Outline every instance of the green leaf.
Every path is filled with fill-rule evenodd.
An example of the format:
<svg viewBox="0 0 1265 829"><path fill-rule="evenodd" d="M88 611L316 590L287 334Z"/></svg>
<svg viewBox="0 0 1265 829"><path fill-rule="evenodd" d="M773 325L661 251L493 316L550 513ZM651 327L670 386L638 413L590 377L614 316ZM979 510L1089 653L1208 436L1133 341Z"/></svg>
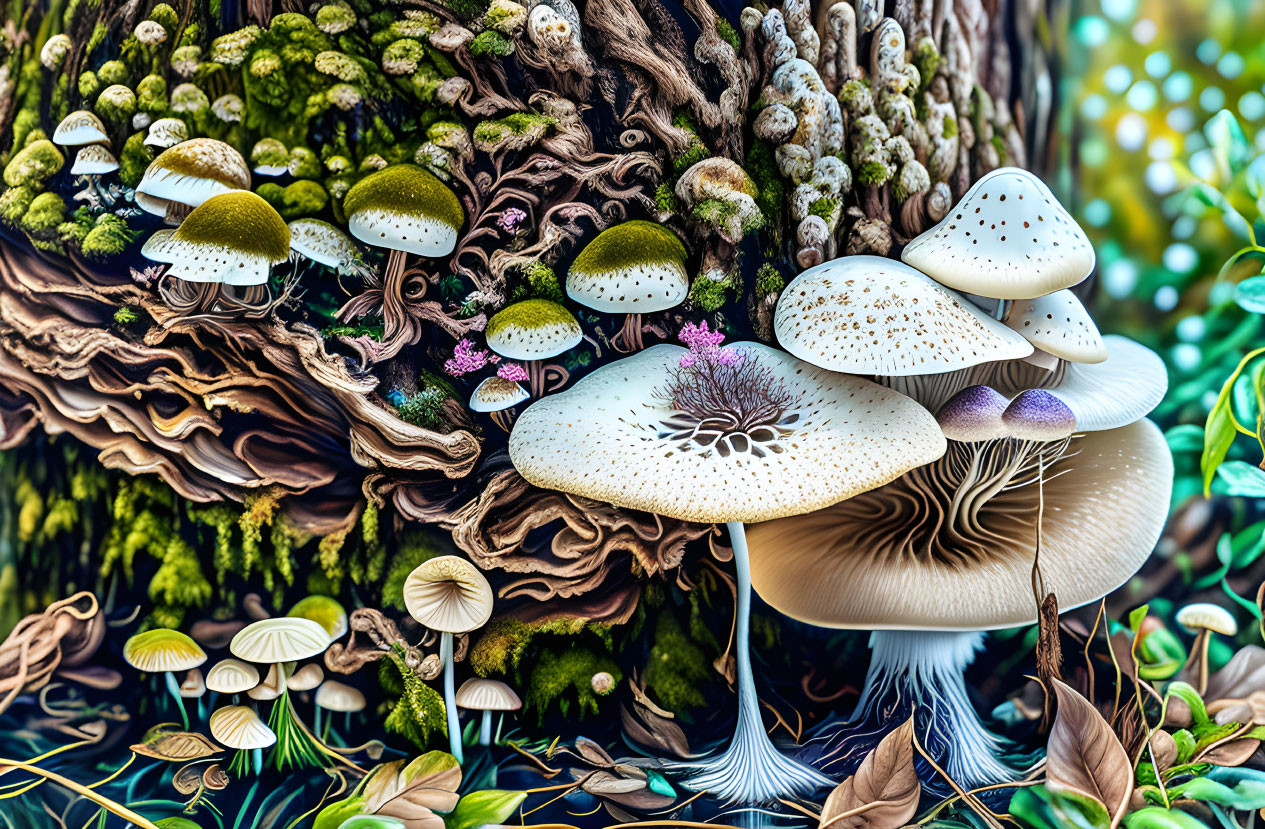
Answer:
<svg viewBox="0 0 1265 829"><path fill-rule="evenodd" d="M1136 608L1130 612L1128 617L1129 621L1129 628L1132 633L1137 633L1149 610L1149 605L1144 604Z"/></svg>
<svg viewBox="0 0 1265 829"><path fill-rule="evenodd" d="M1187 683L1178 681L1169 684L1165 690L1165 697L1176 696L1186 703L1190 710L1195 727L1195 731L1211 722L1202 698L1194 688ZM1173 737L1177 740L1177 733Z"/></svg>
<svg viewBox="0 0 1265 829"><path fill-rule="evenodd" d="M1204 440L1204 434L1203 427L1191 424L1183 424L1168 429L1165 433L1165 438L1170 450L1174 452L1196 451L1202 448Z"/></svg>
<svg viewBox="0 0 1265 829"><path fill-rule="evenodd" d="M1196 742L1192 733L1185 729L1180 729L1172 734L1174 740L1177 746L1178 751L1175 763L1177 765L1182 765L1188 763L1195 753L1196 746Z"/></svg>
<svg viewBox="0 0 1265 829"><path fill-rule="evenodd" d="M1166 809L1159 807L1152 806L1140 809L1125 816L1124 823L1128 829L1208 829L1207 825L1198 819L1182 811Z"/></svg>
<svg viewBox="0 0 1265 829"><path fill-rule="evenodd" d="M1142 659L1139 663L1139 675L1146 680L1161 680L1170 678L1180 670L1187 657L1186 650L1181 641L1169 630L1162 628L1150 633L1141 640L1139 647L1139 655Z"/></svg>
<svg viewBox="0 0 1265 829"><path fill-rule="evenodd" d="M345 821L360 814L364 803L363 798L356 796L332 804L321 811L314 820L312 829L339 829Z"/></svg>
<svg viewBox="0 0 1265 829"><path fill-rule="evenodd" d="M1254 313L1265 313L1265 276L1254 276L1240 282L1236 287L1234 297L1235 302L1244 310Z"/></svg>
<svg viewBox="0 0 1265 829"><path fill-rule="evenodd" d="M1265 497L1265 472L1253 465L1242 461L1234 460L1224 462L1217 468L1217 474L1225 486L1225 493L1233 496L1254 497Z"/></svg>
<svg viewBox="0 0 1265 829"><path fill-rule="evenodd" d="M1203 131L1209 143L1212 154L1225 179L1229 179L1247 164L1251 155L1251 147L1238 121L1230 111L1223 109L1214 115L1205 125Z"/></svg>
<svg viewBox="0 0 1265 829"><path fill-rule="evenodd" d="M1217 399L1209 413L1205 426L1205 441L1201 461L1201 469L1203 477L1205 498L1211 495L1211 484L1217 469L1225 458L1234 439L1236 432L1230 410L1231 393L1236 380L1250 361L1265 352L1265 349L1255 349L1242 358L1233 374L1225 381Z"/></svg>
<svg viewBox="0 0 1265 829"><path fill-rule="evenodd" d="M526 793L501 790L481 790L467 794L461 798L455 810L444 818L447 829L465 829L486 824L504 824L512 815L526 797Z"/></svg>

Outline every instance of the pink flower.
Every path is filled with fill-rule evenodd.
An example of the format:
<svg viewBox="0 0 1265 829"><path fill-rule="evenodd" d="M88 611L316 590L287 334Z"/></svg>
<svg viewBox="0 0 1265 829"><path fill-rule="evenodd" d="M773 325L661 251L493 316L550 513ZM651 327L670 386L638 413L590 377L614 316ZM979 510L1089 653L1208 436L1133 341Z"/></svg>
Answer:
<svg viewBox="0 0 1265 829"><path fill-rule="evenodd" d="M725 336L721 330L711 331L707 322L695 323L685 323L679 334L679 339L688 346L689 352L681 357L679 363L680 367L687 368L695 366L700 362L724 366L733 365L741 361L742 354L736 350L720 348Z"/></svg>
<svg viewBox="0 0 1265 829"><path fill-rule="evenodd" d="M498 226L506 232L512 234L516 232L523 221L527 219L527 213L519 208L509 207L503 211L497 220Z"/></svg>
<svg viewBox="0 0 1265 829"><path fill-rule="evenodd" d="M453 377L460 376L479 370L488 365L490 361L488 352L484 350L476 350L472 341L468 339L462 339L455 347L453 357L445 362L444 370Z"/></svg>
<svg viewBox="0 0 1265 829"><path fill-rule="evenodd" d="M528 377L526 370L520 364L514 363L507 363L498 367L497 375L503 379L515 382L527 381Z"/></svg>

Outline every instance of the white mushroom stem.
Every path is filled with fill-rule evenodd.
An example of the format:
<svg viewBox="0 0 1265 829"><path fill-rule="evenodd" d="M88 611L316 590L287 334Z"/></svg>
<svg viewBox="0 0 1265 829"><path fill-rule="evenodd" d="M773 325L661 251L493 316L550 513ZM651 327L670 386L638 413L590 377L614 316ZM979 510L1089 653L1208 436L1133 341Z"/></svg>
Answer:
<svg viewBox="0 0 1265 829"><path fill-rule="evenodd" d="M730 535L736 574L736 613L734 635L737 674L738 714L734 738L728 748L720 755L707 761L688 765L702 771L683 782L685 786L696 791L707 791L709 795L723 802L750 805L773 803L779 798L807 796L833 782L816 770L783 756L773 745L763 726L750 658L749 631L751 595L750 570L744 523L731 522L726 525Z"/></svg>
<svg viewBox="0 0 1265 829"><path fill-rule="evenodd" d="M1209 674L1209 665L1208 654L1211 637L1211 631L1205 628L1199 630L1192 647L1189 661L1196 670L1196 689L1201 696L1205 693Z"/></svg>
<svg viewBox="0 0 1265 829"><path fill-rule="evenodd" d="M180 711L183 726L187 730L189 726L188 719L182 696L180 692L180 684L176 679L174 673L169 671L165 673L165 681L166 687L171 697L175 700Z"/></svg>
<svg viewBox="0 0 1265 829"><path fill-rule="evenodd" d="M491 710L484 710L481 714L481 724L479 736L479 745L488 747L491 743L491 728L492 714Z"/></svg>
<svg viewBox="0 0 1265 829"><path fill-rule="evenodd" d="M454 658L453 652L454 646L454 638L452 633L445 632L441 634L440 655L444 668L444 696L447 721L447 727L450 743L450 752L460 765L463 761L462 738L455 697Z"/></svg>
<svg viewBox="0 0 1265 829"><path fill-rule="evenodd" d="M920 740L932 756L947 756L946 770L952 779L967 789L1014 780L1017 774L997 758L1000 739L985 729L969 700L963 674L982 645L983 633L976 631L876 631L871 635L870 646L872 654L865 687L850 722L884 725L900 721L902 715L892 715L893 706L913 705Z"/></svg>

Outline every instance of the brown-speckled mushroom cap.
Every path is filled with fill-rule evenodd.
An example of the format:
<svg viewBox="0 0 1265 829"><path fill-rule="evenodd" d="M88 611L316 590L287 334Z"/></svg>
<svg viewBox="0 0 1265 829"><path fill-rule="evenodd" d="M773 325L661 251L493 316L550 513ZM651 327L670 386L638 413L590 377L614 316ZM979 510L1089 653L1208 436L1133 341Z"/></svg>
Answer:
<svg viewBox="0 0 1265 829"><path fill-rule="evenodd" d="M1097 363L1107 359L1106 347L1096 325L1082 303L1070 290L1065 289L1035 299L1016 301L1006 318L1005 324L1022 335L1034 346L1058 358L1074 362Z"/></svg>
<svg viewBox="0 0 1265 829"><path fill-rule="evenodd" d="M910 242L901 253L902 260L955 290L1000 299L1030 299L1076 285L1088 276L1095 265L1095 254L1086 234L1041 180L1026 170L1009 167L997 169L980 178L942 221Z"/></svg>
<svg viewBox="0 0 1265 829"><path fill-rule="evenodd" d="M531 396L516 382L496 375L483 380L471 395L469 406L472 411L482 413L502 411L517 405Z"/></svg>
<svg viewBox="0 0 1265 829"><path fill-rule="evenodd" d="M781 386L785 403L772 412L770 421L754 423L743 431L722 432L673 408L663 395L686 349L661 344L597 369L564 392L543 398L526 409L516 422L509 441L510 458L520 474L535 485L687 521L706 522L757 521L812 511L881 485L915 467L937 459L945 450L945 441L933 416L911 399L863 379L818 369L764 344L743 341L727 347L743 352L745 363L770 373Z"/></svg>
<svg viewBox="0 0 1265 829"><path fill-rule="evenodd" d="M196 138L176 144L165 150L150 163L136 189L138 206L159 216L165 213L170 202L196 207L216 195L232 190L249 190L251 181L250 171L240 153L227 143L209 138Z"/></svg>
<svg viewBox="0 0 1265 829"><path fill-rule="evenodd" d="M457 555L432 558L415 568L404 581L403 596L407 610L416 621L433 630L455 634L464 633L480 628L490 618L494 602L494 594L486 578L473 564Z"/></svg>
<svg viewBox="0 0 1265 829"><path fill-rule="evenodd" d="M780 344L802 360L837 372L889 376L936 374L970 367L984 362L1022 358L1032 353L1032 347L1025 339L949 289L899 261L860 254L832 260L801 273L782 291L775 311L774 328Z"/></svg>
<svg viewBox="0 0 1265 829"><path fill-rule="evenodd" d="M485 334L488 347L501 356L517 360L539 360L558 356L578 344L583 336L580 326L569 310L561 304L546 299L529 299L512 304L496 313L487 324Z"/></svg>
<svg viewBox="0 0 1265 829"><path fill-rule="evenodd" d="M970 547L946 536L944 548L933 548L926 529L944 520L942 510L909 500L916 492L903 480L808 515L747 527L753 587L762 598L783 613L816 626L859 629L976 630L1028 625L1037 619L1031 583L1038 487L1021 485L993 495L976 513L980 543ZM1124 583L1148 557L1165 523L1173 475L1172 460L1160 429L1144 419L1117 430L1089 433L1072 441L1069 453L1050 469L1044 484L1045 503L1040 564L1045 589L1057 594L1061 611L1094 601Z"/></svg>

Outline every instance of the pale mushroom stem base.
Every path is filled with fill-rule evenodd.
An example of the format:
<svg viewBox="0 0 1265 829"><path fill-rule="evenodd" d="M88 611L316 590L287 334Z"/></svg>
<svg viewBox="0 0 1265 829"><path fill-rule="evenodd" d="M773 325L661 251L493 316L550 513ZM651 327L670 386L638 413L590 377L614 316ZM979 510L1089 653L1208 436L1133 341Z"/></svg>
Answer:
<svg viewBox="0 0 1265 829"><path fill-rule="evenodd" d="M870 641L872 655L864 689L850 722L855 731L880 726L887 731L904 721L912 711L919 740L931 756L936 758L957 784L970 788L1016 780L1017 773L997 757L1003 741L985 728L971 704L965 687L964 672L982 646L983 632L876 631Z"/></svg>
<svg viewBox="0 0 1265 829"><path fill-rule="evenodd" d="M479 735L479 745L488 747L491 743L491 725L492 711L486 710L481 713L481 725Z"/></svg>
<svg viewBox="0 0 1265 829"><path fill-rule="evenodd" d="M168 692L175 701L180 713L183 725L186 731L189 727L187 712L184 704L184 700L180 692L179 683L172 672L165 672L165 682Z"/></svg>
<svg viewBox="0 0 1265 829"><path fill-rule="evenodd" d="M441 636L440 656L444 666L444 697L448 732L450 743L450 752L460 765L463 761L462 734L458 718L455 694L454 663L453 649L454 645L454 638L452 633L444 632Z"/></svg>
<svg viewBox="0 0 1265 829"><path fill-rule="evenodd" d="M764 727L753 677L749 647L749 625L751 594L750 571L744 524L732 521L727 526L730 536L737 579L737 602L734 637L738 698L738 714L735 735L728 748L717 756L683 767L699 771L682 783L693 791L706 791L709 796L725 803L750 805L774 803L779 798L803 798L834 781L812 768L784 756L773 745Z"/></svg>

